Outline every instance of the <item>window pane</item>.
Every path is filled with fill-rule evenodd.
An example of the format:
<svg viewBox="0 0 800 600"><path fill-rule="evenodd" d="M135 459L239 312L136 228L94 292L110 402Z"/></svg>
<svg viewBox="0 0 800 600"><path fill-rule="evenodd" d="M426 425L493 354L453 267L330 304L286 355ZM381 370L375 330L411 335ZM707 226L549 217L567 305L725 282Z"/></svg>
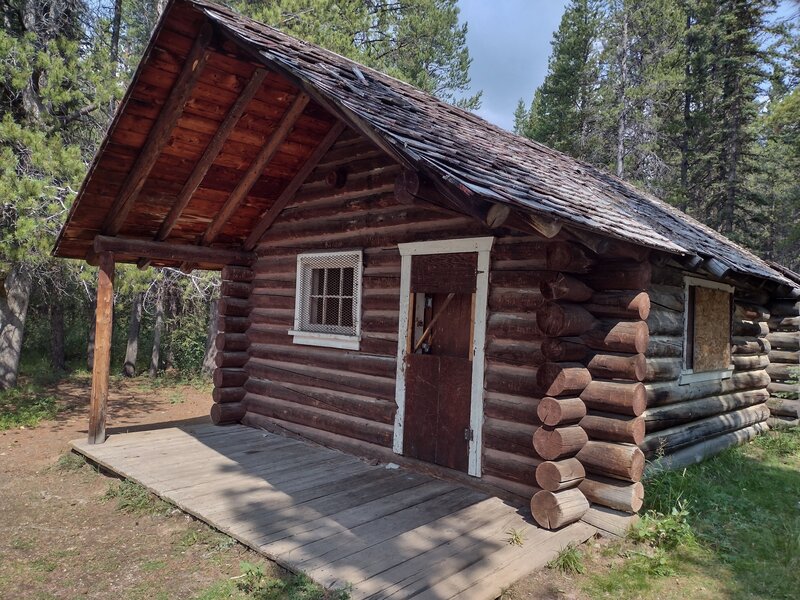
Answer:
<svg viewBox="0 0 800 600"><path fill-rule="evenodd" d="M324 325L339 325L339 319L340 299L335 297L325 299L325 318Z"/></svg>
<svg viewBox="0 0 800 600"><path fill-rule="evenodd" d="M327 295L340 295L341 273L341 268L330 268L326 269L327 273L326 292Z"/></svg>
<svg viewBox="0 0 800 600"><path fill-rule="evenodd" d="M348 327L353 327L354 323L353 314L353 298L342 298L342 316L341 325Z"/></svg>
<svg viewBox="0 0 800 600"><path fill-rule="evenodd" d="M348 267L343 269L343 273L342 296L353 296L354 282L354 273L355 269L352 267Z"/></svg>
<svg viewBox="0 0 800 600"><path fill-rule="evenodd" d="M323 324L323 297L315 297L310 299L309 306L309 324Z"/></svg>
<svg viewBox="0 0 800 600"><path fill-rule="evenodd" d="M324 283L325 269L319 268L315 268L311 270L311 291L310 289L312 295L322 295L324 292Z"/></svg>

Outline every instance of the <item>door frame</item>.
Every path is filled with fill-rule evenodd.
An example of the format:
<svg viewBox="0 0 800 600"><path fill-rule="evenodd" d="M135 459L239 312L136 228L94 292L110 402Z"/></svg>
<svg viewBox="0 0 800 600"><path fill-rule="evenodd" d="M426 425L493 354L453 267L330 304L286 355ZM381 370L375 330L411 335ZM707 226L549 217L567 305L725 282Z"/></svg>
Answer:
<svg viewBox="0 0 800 600"><path fill-rule="evenodd" d="M478 252L476 281L475 310L473 321L471 398L470 403L470 428L473 434L469 444L469 458L468 475L481 477L481 462L484 386L486 322L487 318L490 258L494 237L480 237L405 243L397 244L401 257L400 299L395 399L397 406L394 423L393 452L403 455L403 434L405 415L405 356L408 345L409 325L412 318L410 297L412 256L424 255Z"/></svg>

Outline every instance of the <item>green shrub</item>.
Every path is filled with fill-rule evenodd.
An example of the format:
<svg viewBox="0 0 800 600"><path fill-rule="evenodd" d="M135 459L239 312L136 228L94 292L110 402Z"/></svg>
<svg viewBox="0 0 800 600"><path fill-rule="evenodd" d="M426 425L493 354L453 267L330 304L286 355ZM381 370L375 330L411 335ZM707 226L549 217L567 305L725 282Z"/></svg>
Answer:
<svg viewBox="0 0 800 600"><path fill-rule="evenodd" d="M679 502L667 515L652 510L646 512L634 526L629 530L629 537L635 541L646 543L655 548L663 550L672 550L680 546L686 547L695 545L696 541L693 531L688 522L689 513L686 509L685 502Z"/></svg>

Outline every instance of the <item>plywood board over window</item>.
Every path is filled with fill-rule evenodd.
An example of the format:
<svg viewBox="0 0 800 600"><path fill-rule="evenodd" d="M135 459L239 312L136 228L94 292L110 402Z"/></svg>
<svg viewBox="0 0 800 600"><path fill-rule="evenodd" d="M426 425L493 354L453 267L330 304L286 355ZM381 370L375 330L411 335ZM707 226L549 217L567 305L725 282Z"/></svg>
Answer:
<svg viewBox="0 0 800 600"><path fill-rule="evenodd" d="M695 373L722 370L727 369L731 363L731 294L727 291L698 286L694 286L694 330L693 343L694 353L692 369Z"/></svg>
<svg viewBox="0 0 800 600"><path fill-rule="evenodd" d="M685 384L715 378L730 377L731 370L732 287L720 283L693 278L686 278L686 317L684 359L684 370L681 376L680 384Z"/></svg>

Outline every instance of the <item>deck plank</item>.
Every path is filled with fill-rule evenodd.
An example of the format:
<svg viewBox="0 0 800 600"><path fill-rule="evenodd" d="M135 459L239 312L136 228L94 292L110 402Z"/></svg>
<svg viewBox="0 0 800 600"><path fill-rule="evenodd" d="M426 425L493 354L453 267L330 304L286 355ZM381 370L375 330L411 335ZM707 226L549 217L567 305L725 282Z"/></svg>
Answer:
<svg viewBox="0 0 800 600"><path fill-rule="evenodd" d="M84 439L71 442L74 449L105 468L136 481L186 511L294 571L304 571L321 584L337 588L352 584L353 600L400 598L491 600L520 577L544 565L565 545L585 541L596 529L580 522L553 533L539 529L516 507L465 486L398 469L389 469L328 448L238 425L218 427L204 423L111 435L104 444L88 445ZM525 532L524 546L510 546L507 540L510 529Z"/></svg>

